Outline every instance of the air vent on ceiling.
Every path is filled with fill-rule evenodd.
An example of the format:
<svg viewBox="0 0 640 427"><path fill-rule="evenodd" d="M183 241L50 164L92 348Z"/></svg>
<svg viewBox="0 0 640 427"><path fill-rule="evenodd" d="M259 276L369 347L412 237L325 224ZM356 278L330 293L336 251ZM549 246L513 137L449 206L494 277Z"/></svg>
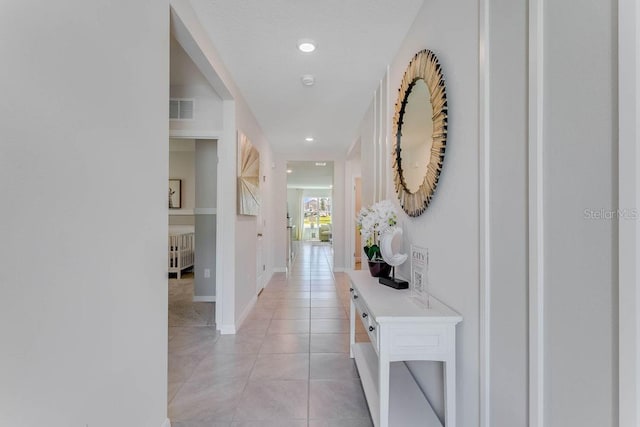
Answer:
<svg viewBox="0 0 640 427"><path fill-rule="evenodd" d="M175 98L170 100L170 105L169 103L170 111L170 119L179 120L193 120L194 116L194 99L181 99Z"/></svg>

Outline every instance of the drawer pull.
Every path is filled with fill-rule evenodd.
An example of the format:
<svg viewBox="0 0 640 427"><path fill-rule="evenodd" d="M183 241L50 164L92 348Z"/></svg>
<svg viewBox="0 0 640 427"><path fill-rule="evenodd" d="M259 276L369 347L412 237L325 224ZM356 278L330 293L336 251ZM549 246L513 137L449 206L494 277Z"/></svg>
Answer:
<svg viewBox="0 0 640 427"><path fill-rule="evenodd" d="M376 329L375 328L374 326L369 326L369 331L372 332Z"/></svg>
<svg viewBox="0 0 640 427"><path fill-rule="evenodd" d="M367 313L362 313L362 318L365 318L369 315Z"/></svg>

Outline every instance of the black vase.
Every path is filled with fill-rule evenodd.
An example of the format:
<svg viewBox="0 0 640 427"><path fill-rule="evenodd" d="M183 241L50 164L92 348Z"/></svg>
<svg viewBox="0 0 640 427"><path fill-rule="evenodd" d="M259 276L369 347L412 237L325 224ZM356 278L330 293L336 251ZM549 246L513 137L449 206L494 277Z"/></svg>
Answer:
<svg viewBox="0 0 640 427"><path fill-rule="evenodd" d="M391 272L392 266L388 264L382 260L378 260L374 261L369 260L368 265L370 273L374 277L382 278L380 277L388 278Z"/></svg>

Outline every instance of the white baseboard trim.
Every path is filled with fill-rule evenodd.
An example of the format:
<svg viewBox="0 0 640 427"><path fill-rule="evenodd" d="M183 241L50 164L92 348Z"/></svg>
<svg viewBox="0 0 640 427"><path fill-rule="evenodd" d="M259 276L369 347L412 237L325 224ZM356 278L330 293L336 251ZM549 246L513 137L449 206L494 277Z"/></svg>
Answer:
<svg viewBox="0 0 640 427"><path fill-rule="evenodd" d="M215 302L216 300L216 296L194 296L193 298L193 302Z"/></svg>
<svg viewBox="0 0 640 427"><path fill-rule="evenodd" d="M237 329L240 329L245 320L255 306L257 302L257 295L255 295L250 301L240 315L236 322Z"/></svg>
<svg viewBox="0 0 640 427"><path fill-rule="evenodd" d="M166 418L162 425L162 427L171 427L171 423L169 419L170 418Z"/></svg>
<svg viewBox="0 0 640 427"><path fill-rule="evenodd" d="M243 323L254 307L257 302L257 295L255 295L247 305L243 311L234 325L220 325L219 331L221 335L229 335L236 334L237 330L241 327Z"/></svg>
<svg viewBox="0 0 640 427"><path fill-rule="evenodd" d="M347 270L343 267L334 267L333 272L344 272Z"/></svg>
<svg viewBox="0 0 640 427"><path fill-rule="evenodd" d="M274 267L273 271L274 273L279 272L286 272L287 270L287 268L285 267Z"/></svg>
<svg viewBox="0 0 640 427"><path fill-rule="evenodd" d="M236 334L236 330L235 325L231 324L232 325L226 325L222 324L224 325L220 325L219 330L221 335L231 335Z"/></svg>

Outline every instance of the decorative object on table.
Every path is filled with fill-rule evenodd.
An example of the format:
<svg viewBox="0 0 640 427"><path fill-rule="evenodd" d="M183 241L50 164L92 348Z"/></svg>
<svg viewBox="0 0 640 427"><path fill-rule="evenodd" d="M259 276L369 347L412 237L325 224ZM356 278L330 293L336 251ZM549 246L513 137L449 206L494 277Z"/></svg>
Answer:
<svg viewBox="0 0 640 427"><path fill-rule="evenodd" d="M391 277L382 277L379 279L379 283L397 289L408 289L408 282L404 280L395 278L395 267L401 265L407 260L408 256L407 254L400 254L398 251L401 244L400 238L401 239L403 231L400 227L393 227L382 234L380 241L380 248L381 254L385 262L392 267L392 273Z"/></svg>
<svg viewBox="0 0 640 427"><path fill-rule="evenodd" d="M443 163L448 129L448 109L444 78L436 55L431 50L422 50L415 55L407 67L400 86L393 123L395 136L394 179L395 190L402 209L410 216L417 217L427 209L437 186Z"/></svg>
<svg viewBox="0 0 640 427"><path fill-rule="evenodd" d="M428 281L429 256L428 249L412 245L411 248L411 296L426 307L429 308L429 296L427 291Z"/></svg>
<svg viewBox="0 0 640 427"><path fill-rule="evenodd" d="M360 211L357 220L357 227L361 235L364 242L364 251L367 256L368 260L369 269L373 277L388 277L391 271L391 266L386 263L382 257L380 250L379 241L381 235L397 224L397 215L396 210L392 202L388 200L382 200L369 207L363 207Z"/></svg>
<svg viewBox="0 0 640 427"><path fill-rule="evenodd" d="M168 204L169 209L177 209L181 208L181 179L169 179Z"/></svg>
<svg viewBox="0 0 640 427"><path fill-rule="evenodd" d="M238 132L238 182L237 184L238 214L256 216L259 214L260 204L260 194L259 190L260 172L260 156L258 151L246 136L242 132Z"/></svg>
<svg viewBox="0 0 640 427"><path fill-rule="evenodd" d="M369 271L372 277L381 278L388 278L390 275L392 270L392 266L388 264L383 260L368 260L368 265Z"/></svg>

